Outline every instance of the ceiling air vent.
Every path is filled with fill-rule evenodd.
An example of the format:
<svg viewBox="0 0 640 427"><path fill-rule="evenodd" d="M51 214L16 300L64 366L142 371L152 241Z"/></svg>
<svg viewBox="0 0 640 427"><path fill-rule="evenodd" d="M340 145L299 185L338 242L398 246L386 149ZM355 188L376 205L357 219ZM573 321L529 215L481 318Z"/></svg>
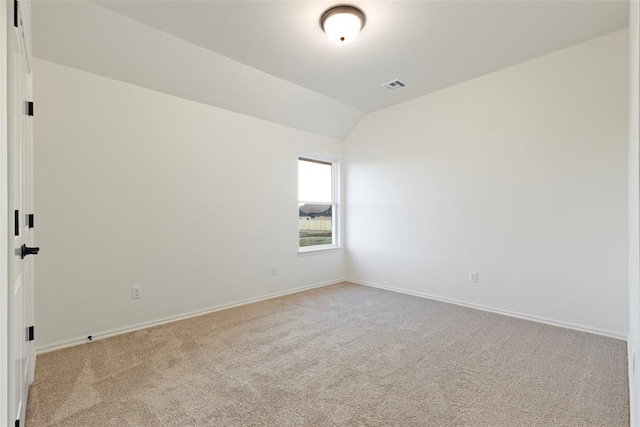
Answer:
<svg viewBox="0 0 640 427"><path fill-rule="evenodd" d="M382 85L382 86L391 91L395 91L403 88L407 85L405 83L399 80L393 80L391 81L386 83Z"/></svg>

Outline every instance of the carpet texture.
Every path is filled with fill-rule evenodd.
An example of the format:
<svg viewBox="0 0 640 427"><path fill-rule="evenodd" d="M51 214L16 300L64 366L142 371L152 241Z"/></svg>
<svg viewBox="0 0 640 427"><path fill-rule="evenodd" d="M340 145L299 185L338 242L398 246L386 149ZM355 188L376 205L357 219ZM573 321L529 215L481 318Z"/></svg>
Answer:
<svg viewBox="0 0 640 427"><path fill-rule="evenodd" d="M348 283L342 283L176 322L37 356L36 378L28 401L27 426L324 426L343 425L366 426L629 426L626 344L622 341Z"/></svg>

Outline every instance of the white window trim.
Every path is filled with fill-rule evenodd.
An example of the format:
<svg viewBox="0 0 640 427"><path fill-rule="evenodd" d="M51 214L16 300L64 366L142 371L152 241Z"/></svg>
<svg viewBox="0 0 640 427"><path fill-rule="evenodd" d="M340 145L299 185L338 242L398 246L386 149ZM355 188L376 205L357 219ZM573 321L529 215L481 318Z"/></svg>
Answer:
<svg viewBox="0 0 640 427"><path fill-rule="evenodd" d="M301 159L315 160L332 164L332 231L333 239L334 243L329 245L320 245L304 247L300 247L298 242L298 256L304 256L341 251L343 249L342 242L342 232L341 185L341 167L340 160L335 158L329 158L307 153L299 153L296 159L296 164ZM301 202L304 203L321 204L327 202L302 201L298 199L296 204L297 208ZM296 234L299 240L299 226L296 222ZM297 180L299 185L299 175Z"/></svg>
<svg viewBox="0 0 640 427"><path fill-rule="evenodd" d="M343 250L343 246L331 245L319 245L311 249L300 248L298 251L298 256L307 256L321 254L325 253L338 252Z"/></svg>

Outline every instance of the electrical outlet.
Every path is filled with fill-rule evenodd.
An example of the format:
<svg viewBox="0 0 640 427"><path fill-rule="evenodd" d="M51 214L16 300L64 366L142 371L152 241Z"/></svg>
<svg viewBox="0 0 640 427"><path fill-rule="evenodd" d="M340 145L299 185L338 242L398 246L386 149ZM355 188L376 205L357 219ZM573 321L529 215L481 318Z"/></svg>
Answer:
<svg viewBox="0 0 640 427"><path fill-rule="evenodd" d="M132 286L132 299L139 299L142 297L142 293L141 286Z"/></svg>
<svg viewBox="0 0 640 427"><path fill-rule="evenodd" d="M468 277L468 281L472 283L477 283L478 277L477 272L470 271Z"/></svg>
<svg viewBox="0 0 640 427"><path fill-rule="evenodd" d="M277 265L273 265L272 268L272 275L278 275L278 267Z"/></svg>

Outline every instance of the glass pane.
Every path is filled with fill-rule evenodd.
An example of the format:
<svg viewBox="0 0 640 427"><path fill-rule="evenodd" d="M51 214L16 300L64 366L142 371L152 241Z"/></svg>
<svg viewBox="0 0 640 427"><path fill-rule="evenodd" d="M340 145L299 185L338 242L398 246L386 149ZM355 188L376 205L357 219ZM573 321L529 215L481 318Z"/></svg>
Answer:
<svg viewBox="0 0 640 427"><path fill-rule="evenodd" d="M332 205L308 204L299 204L299 247L305 247L323 245L329 245L333 243L332 226Z"/></svg>
<svg viewBox="0 0 640 427"><path fill-rule="evenodd" d="M304 201L323 202L332 203L332 165L329 163L316 162L307 160L299 159L299 195L298 200Z"/></svg>

